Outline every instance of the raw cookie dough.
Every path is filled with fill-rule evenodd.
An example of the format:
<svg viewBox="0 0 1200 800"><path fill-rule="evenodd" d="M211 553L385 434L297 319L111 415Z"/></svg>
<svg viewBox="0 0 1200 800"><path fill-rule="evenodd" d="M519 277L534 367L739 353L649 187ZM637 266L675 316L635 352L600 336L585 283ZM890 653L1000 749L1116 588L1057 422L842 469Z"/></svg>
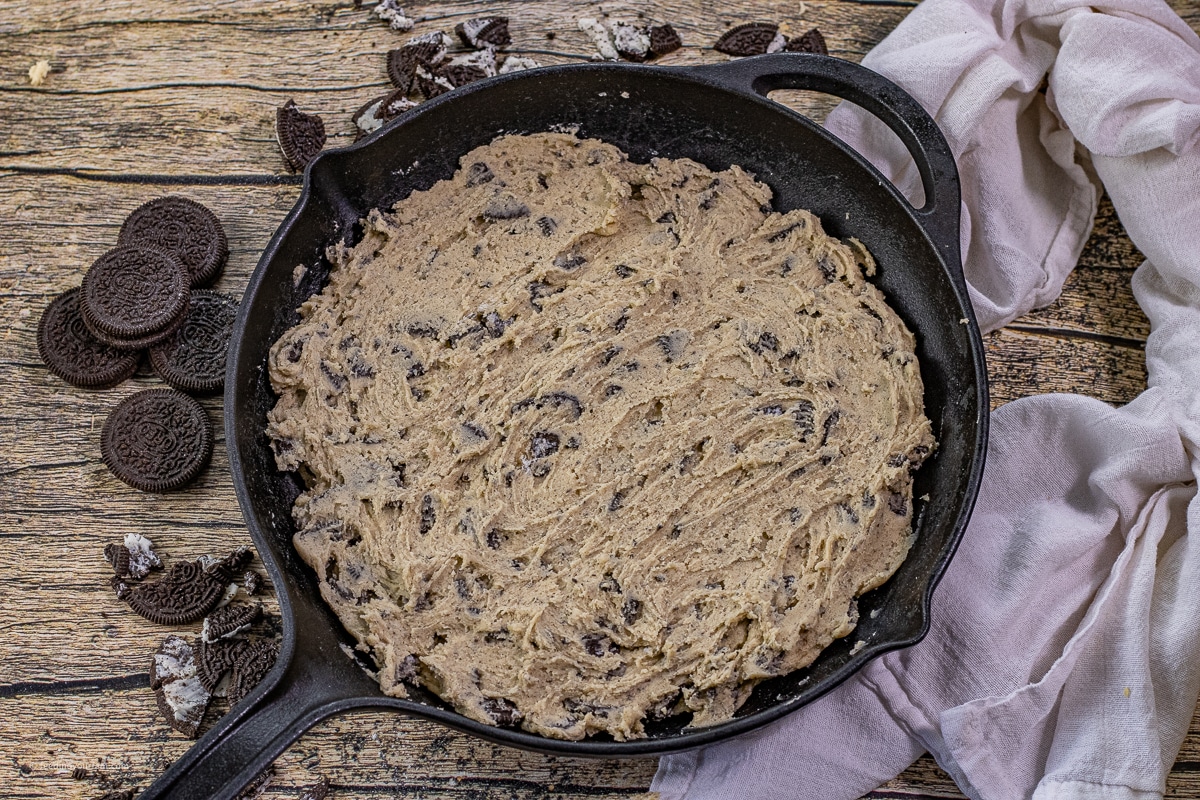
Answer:
<svg viewBox="0 0 1200 800"><path fill-rule="evenodd" d="M910 548L911 472L933 448L912 336L866 278L874 264L860 245L832 240L808 212L772 213L770 190L737 167L717 173L689 160L633 164L614 146L561 133L503 137L464 156L455 176L368 217L360 244L330 249L334 267L326 288L301 306L301 320L270 351L270 379L279 399L268 420L279 468L301 471L308 489L295 501L296 549L320 577L322 595L377 663L382 689L403 697L405 681L422 683L472 719L571 740L604 730L619 740L643 736L643 720L690 710L696 727L728 719L760 680L800 668L856 625L856 596L886 581Z"/></svg>

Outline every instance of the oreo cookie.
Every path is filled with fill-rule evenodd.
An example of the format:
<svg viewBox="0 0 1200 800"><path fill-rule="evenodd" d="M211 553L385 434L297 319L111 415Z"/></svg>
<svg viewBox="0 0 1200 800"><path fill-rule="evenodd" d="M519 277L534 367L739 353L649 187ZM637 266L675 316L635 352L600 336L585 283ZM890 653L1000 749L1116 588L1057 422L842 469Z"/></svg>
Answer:
<svg viewBox="0 0 1200 800"><path fill-rule="evenodd" d="M439 39L435 40L431 39L410 42L402 47L388 51L386 59L388 77L398 89L407 94L415 88L415 74L417 66L435 67L444 61L446 54L446 45Z"/></svg>
<svg viewBox="0 0 1200 800"><path fill-rule="evenodd" d="M121 579L138 581L146 577L150 571L163 569L162 561L153 549L152 543L148 538L136 533L125 534L123 542L107 544L104 548L104 557L113 567L115 576Z"/></svg>
<svg viewBox="0 0 1200 800"><path fill-rule="evenodd" d="M223 639L228 639L249 630L250 626L262 616L263 606L259 603L252 604L239 602L220 607L208 615L203 621L201 639L207 645Z"/></svg>
<svg viewBox="0 0 1200 800"><path fill-rule="evenodd" d="M138 353L111 347L98 340L88 329L84 322L80 305L80 290L76 288L59 295L43 312L38 328L37 345L40 356L52 374L75 386L98 389L110 388L124 381L136 372L140 359Z"/></svg>
<svg viewBox="0 0 1200 800"><path fill-rule="evenodd" d="M251 644L245 638L222 639L212 642L204 642L202 638L197 638L193 646L196 652L197 675L205 689L215 696L226 696L228 685L222 680Z"/></svg>
<svg viewBox="0 0 1200 800"><path fill-rule="evenodd" d="M620 56L625 60L637 62L645 61L651 54L650 38L647 31L640 27L619 21L613 21L609 28L613 45Z"/></svg>
<svg viewBox="0 0 1200 800"><path fill-rule="evenodd" d="M735 26L722 35L713 46L717 51L736 57L759 55L780 50L786 43L786 38L779 32L778 25L772 23L752 22Z"/></svg>
<svg viewBox="0 0 1200 800"><path fill-rule="evenodd" d="M178 259L165 251L130 245L119 245L100 256L91 266L83 278L80 296L80 309L84 323L92 334L109 345L119 342L132 349L182 321L190 296L189 282L184 268Z"/></svg>
<svg viewBox="0 0 1200 800"><path fill-rule="evenodd" d="M197 738L199 728L211 699L211 694L198 679L194 648L185 640L175 634L167 637L154 655L150 671L150 686L155 691L157 703L160 711L171 727L190 738Z"/></svg>
<svg viewBox="0 0 1200 800"><path fill-rule="evenodd" d="M244 573L242 584L242 588L248 596L253 596L258 594L263 588L263 579L259 573L253 570L249 570Z"/></svg>
<svg viewBox="0 0 1200 800"><path fill-rule="evenodd" d="M452 88L457 88L471 82L496 75L496 58L494 49L486 49L456 56L436 70L434 74L436 78L444 78Z"/></svg>
<svg viewBox="0 0 1200 800"><path fill-rule="evenodd" d="M231 706L243 699L255 688L273 667L278 655L278 644L275 640L265 639L252 640L230 669L229 677L228 696Z"/></svg>
<svg viewBox="0 0 1200 800"><path fill-rule="evenodd" d="M218 606L225 593L227 581L220 571L207 568L202 558L194 561L177 561L159 581L131 586L114 577L114 585L120 598L142 617L157 624L170 625L184 625L200 620Z"/></svg>
<svg viewBox="0 0 1200 800"><path fill-rule="evenodd" d="M654 56L662 56L682 48L682 41L680 36L670 24L664 24L649 27L647 32L650 51Z"/></svg>
<svg viewBox="0 0 1200 800"><path fill-rule="evenodd" d="M122 225L118 240L120 244L150 247L165 251L176 257L184 266L191 288L200 287L212 283L222 271L228 256L228 243L224 230L215 214L199 203L183 196L166 196L146 202L131 213Z"/></svg>
<svg viewBox="0 0 1200 800"><path fill-rule="evenodd" d="M787 52L799 52L828 55L828 49L824 37L816 27L799 36L791 39L783 49Z"/></svg>
<svg viewBox="0 0 1200 800"><path fill-rule="evenodd" d="M211 290L197 290L191 294L190 304L181 326L177 331L150 349L150 359L156 373L169 385L178 390L196 393L212 393L221 391L224 383L226 357L239 304L234 298Z"/></svg>
<svg viewBox="0 0 1200 800"><path fill-rule="evenodd" d="M211 424L204 409L192 397L170 389L151 389L134 394L118 404L105 421L101 434L101 457L112 473L128 485L145 492L165 492L180 488L195 478L209 461L214 446Z"/></svg>
<svg viewBox="0 0 1200 800"><path fill-rule="evenodd" d="M509 21L507 17L501 16L470 19L460 23L455 28L455 32L466 46L478 49L482 49L490 47L507 47L511 42L511 38L508 28Z"/></svg>
<svg viewBox="0 0 1200 800"><path fill-rule="evenodd" d="M418 103L407 98L404 91L398 89L390 94L375 98L362 106L354 115L352 119L358 130L357 139L374 132L382 127L384 123L417 106Z"/></svg>
<svg viewBox="0 0 1200 800"><path fill-rule="evenodd" d="M276 137L287 167L292 172L303 170L323 148L326 142L325 124L319 115L302 113L291 99L276 111Z"/></svg>

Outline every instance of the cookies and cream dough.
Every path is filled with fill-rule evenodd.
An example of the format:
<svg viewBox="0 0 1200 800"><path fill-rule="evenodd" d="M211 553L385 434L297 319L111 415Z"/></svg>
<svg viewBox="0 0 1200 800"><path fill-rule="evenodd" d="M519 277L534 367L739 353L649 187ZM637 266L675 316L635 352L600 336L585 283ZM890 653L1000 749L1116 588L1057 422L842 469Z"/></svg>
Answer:
<svg viewBox="0 0 1200 800"><path fill-rule="evenodd" d="M405 682L425 685L473 719L571 740L604 730L619 740L642 736L644 720L690 711L696 727L729 719L757 681L800 668L856 625L855 597L887 580L910 548L911 472L933 448L911 334L866 278L874 264L860 245L830 239L807 211L770 212L771 191L736 166L717 173L686 159L634 164L610 144L549 133L503 137L466 155L454 177L367 217L361 243L332 249L330 282L300 308L300 320L270 350L270 379L279 399L268 419L279 468L300 471L308 488L295 502L296 548L320 578L322 595L378 665L382 689L403 697Z"/></svg>

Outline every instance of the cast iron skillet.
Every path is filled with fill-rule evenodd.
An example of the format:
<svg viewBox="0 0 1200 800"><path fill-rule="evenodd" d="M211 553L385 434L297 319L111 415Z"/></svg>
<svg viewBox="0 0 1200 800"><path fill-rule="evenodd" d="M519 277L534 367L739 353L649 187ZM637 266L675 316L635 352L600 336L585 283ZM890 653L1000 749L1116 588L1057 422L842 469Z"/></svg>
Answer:
<svg viewBox="0 0 1200 800"><path fill-rule="evenodd" d="M323 154L307 168L301 197L264 251L241 304L228 361L224 417L233 480L250 532L277 591L285 629L277 665L265 679L140 797L230 799L304 731L322 718L357 707L386 708L421 716L499 743L560 755L617 757L660 754L705 745L758 727L821 696L876 655L918 642L927 630L931 594L965 527L982 473L989 407L982 346L962 274L959 251L959 188L955 163L936 125L910 96L879 75L850 62L804 54L776 54L714 66L675 68L606 64L557 66L480 81L423 105L365 142ZM357 223L371 208L385 206L451 175L463 154L505 132L534 132L577 125L580 134L612 142L642 162L654 156L689 157L717 170L740 164L774 189L776 209L807 208L818 214L832 236L860 238L879 263L876 282L917 337L926 408L941 446L917 474L914 495L931 498L915 504L916 544L891 581L860 598L861 619L854 634L829 646L808 668L760 684L734 719L712 727L689 731L683 716L647 726L649 738L621 743L599 736L572 743L471 721L419 689L412 700L386 697L344 648L354 643L319 597L314 573L296 556L290 506L300 487L295 477L277 472L264 432L265 414L275 403L264 368L269 347L296 320L295 307L323 284L329 266L322 255L326 245L361 234ZM927 203L916 210L857 153L807 119L764 97L779 87L815 90L851 100L881 118L904 142L919 166ZM298 286L293 284L293 269L302 263L310 269Z"/></svg>

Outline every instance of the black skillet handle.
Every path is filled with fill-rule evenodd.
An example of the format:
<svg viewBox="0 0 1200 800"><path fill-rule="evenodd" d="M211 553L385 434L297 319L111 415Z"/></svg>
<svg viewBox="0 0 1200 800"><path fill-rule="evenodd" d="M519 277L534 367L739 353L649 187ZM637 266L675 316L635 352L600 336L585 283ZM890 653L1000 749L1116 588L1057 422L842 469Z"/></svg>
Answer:
<svg viewBox="0 0 1200 800"><path fill-rule="evenodd" d="M282 674L271 672L250 696L240 702L149 787L138 796L138 800L232 800L281 753L307 730L324 718L349 709L370 704L359 685L366 676L341 652L331 663L327 650L337 645L332 637L305 637L299 624L293 653L280 652L278 662L288 665ZM328 665L345 660L345 675L336 671Z"/></svg>
<svg viewBox="0 0 1200 800"><path fill-rule="evenodd" d="M766 96L768 92L779 89L796 89L823 92L853 102L875 115L899 136L920 169L926 204L915 212L923 227L950 264L960 263L960 190L956 163L943 135L933 120L914 98L888 79L856 63L832 57L801 53L778 53L740 59L725 64L687 68L683 70L727 89Z"/></svg>

